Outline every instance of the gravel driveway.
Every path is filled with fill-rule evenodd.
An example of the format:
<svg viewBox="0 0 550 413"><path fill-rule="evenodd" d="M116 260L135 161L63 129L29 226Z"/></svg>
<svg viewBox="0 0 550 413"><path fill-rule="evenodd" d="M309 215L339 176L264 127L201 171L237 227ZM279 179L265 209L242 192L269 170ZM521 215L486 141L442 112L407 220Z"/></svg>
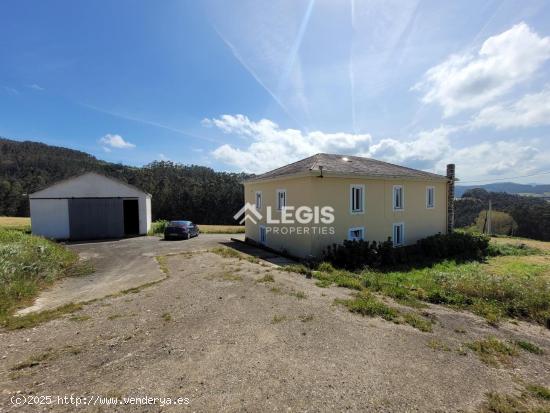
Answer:
<svg viewBox="0 0 550 413"><path fill-rule="evenodd" d="M189 240L182 240L166 241L162 238L153 236L140 237L109 241L70 243L66 246L79 253L81 258L89 260L93 264L95 271L91 276L66 278L57 283L51 288L41 293L32 306L18 312L22 314L56 308L72 302L84 302L100 298L163 279L165 275L160 271L154 256L192 251L204 251L230 242L231 237L245 239L243 234L230 235L226 234L202 234Z"/></svg>
<svg viewBox="0 0 550 413"><path fill-rule="evenodd" d="M83 310L28 330L1 333L0 341L0 387L2 394L0 409L11 410L10 397L19 391L21 395L84 395L188 398L189 406L135 407L130 411L301 411L444 412L471 411L478 408L489 391L518 395L524 382L550 385L550 334L543 328L526 323L504 324L497 330L476 315L431 305L427 310L436 321L433 333L422 332L407 325L356 315L333 303L334 299L348 297L350 290L335 287L321 288L299 274L283 272L263 262L256 263L199 252L170 256L167 260L169 275L166 280L136 292L104 299L85 306ZM494 367L482 363L474 351L463 351L463 343L490 335L510 340L521 338L537 343L546 352L542 356L523 351L508 364ZM56 406L56 410L75 411L74 406Z"/></svg>

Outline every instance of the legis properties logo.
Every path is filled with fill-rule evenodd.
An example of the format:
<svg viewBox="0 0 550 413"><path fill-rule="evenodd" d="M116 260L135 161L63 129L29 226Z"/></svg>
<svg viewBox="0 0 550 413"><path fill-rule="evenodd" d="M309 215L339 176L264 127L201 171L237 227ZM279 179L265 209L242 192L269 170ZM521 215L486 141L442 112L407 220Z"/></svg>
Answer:
<svg viewBox="0 0 550 413"><path fill-rule="evenodd" d="M330 226L334 221L334 208L330 206L301 206L297 208L293 206L286 206L274 213L272 207L267 206L265 219L266 231L275 233L288 234L311 234L334 234L334 227ZM257 210L255 205L247 202L233 217L242 224L249 220L252 224L257 224L263 220L263 215Z"/></svg>

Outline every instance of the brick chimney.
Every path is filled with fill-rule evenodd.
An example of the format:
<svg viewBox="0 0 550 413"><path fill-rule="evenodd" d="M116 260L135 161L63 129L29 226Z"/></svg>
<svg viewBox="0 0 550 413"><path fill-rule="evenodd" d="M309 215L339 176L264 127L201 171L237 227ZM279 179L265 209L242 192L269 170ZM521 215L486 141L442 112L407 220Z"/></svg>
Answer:
<svg viewBox="0 0 550 413"><path fill-rule="evenodd" d="M455 184L455 164L448 164L447 166L446 175L448 179L447 209L447 232L449 233L453 232L454 226L454 206Z"/></svg>

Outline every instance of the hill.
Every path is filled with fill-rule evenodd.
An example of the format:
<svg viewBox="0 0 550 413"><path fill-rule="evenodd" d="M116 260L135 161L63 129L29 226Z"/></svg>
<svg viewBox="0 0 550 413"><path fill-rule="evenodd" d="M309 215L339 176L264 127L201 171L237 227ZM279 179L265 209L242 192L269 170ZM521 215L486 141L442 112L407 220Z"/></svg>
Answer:
<svg viewBox="0 0 550 413"><path fill-rule="evenodd" d="M248 175L218 172L206 167L193 165L183 165L170 162L154 162L140 168L105 162L83 152L29 141L21 142L0 138L0 215L13 216L29 216L28 194L57 181L86 172L93 171L114 177L143 189L153 195L153 219L170 219L183 218L206 224L234 224L233 214L242 207L243 188L240 182Z"/></svg>
<svg viewBox="0 0 550 413"><path fill-rule="evenodd" d="M518 226L514 235L529 238L546 241L550 241L550 203L542 199L533 197L510 194L502 192L490 192L483 189L476 188L463 193L463 197L455 202L455 225L458 227L467 227L473 224L476 218L480 212L487 209L490 200L495 211L501 211L510 214Z"/></svg>
<svg viewBox="0 0 550 413"><path fill-rule="evenodd" d="M468 191L478 188L483 189L489 192L503 192L511 194L527 195L537 197L545 197L550 199L550 185L548 184L539 185L533 184L521 184L510 182L503 182L501 183L493 183L475 186L473 185L467 186L457 185L455 188L455 196L460 198Z"/></svg>

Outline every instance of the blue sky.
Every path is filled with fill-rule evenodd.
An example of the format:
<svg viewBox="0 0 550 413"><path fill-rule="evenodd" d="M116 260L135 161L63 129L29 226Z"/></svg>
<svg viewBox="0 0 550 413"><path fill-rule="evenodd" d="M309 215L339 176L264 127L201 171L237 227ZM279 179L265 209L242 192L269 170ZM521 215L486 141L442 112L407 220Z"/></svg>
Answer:
<svg viewBox="0 0 550 413"><path fill-rule="evenodd" d="M514 182L550 182L550 155L550 2L541 1L337 1L333 0L243 1L42 1L10 0L0 3L0 136L21 140L27 139L83 150L105 160L139 166L160 159L211 166L217 170L262 172L318 152L363 155L441 173L448 162L455 162L462 182L493 181L528 175Z"/></svg>

